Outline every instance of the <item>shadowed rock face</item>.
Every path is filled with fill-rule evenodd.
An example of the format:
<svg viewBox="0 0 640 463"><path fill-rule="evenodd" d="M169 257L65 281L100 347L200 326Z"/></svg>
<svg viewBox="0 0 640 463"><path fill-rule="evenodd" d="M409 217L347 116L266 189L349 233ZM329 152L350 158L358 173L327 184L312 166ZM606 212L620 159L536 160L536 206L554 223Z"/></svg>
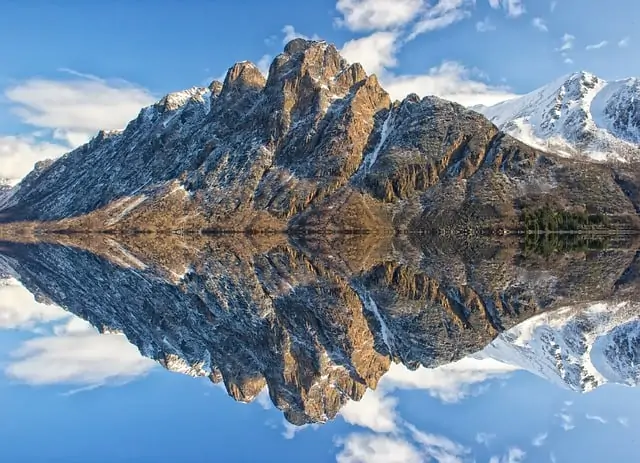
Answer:
<svg viewBox="0 0 640 463"><path fill-rule="evenodd" d="M541 312L563 306L595 301L639 298L636 250L622 249L523 259L517 246L503 247L489 241L468 246L427 243L398 237L336 236L297 238L276 235L263 238L223 237L123 236L121 243L106 235L92 236L63 236L60 243L0 243L0 273L14 274L35 295L63 307L102 330L120 331L144 354L171 370L224 383L231 397L248 403L267 385L271 399L292 424L330 421L348 400L359 400L368 388L374 388L393 362L402 363L409 368L436 367L481 350L500 333Z"/></svg>
<svg viewBox="0 0 640 463"><path fill-rule="evenodd" d="M489 228L512 226L523 207L548 203L555 207L624 216L635 225L634 177L621 186L610 167L557 157L537 151L500 132L486 117L456 104L433 97L421 99L412 94L401 102L392 102L374 75L368 77L360 65L347 63L332 44L295 39L273 61L266 79L252 63L239 63L230 68L223 83L215 82L206 88L194 88L168 95L154 105L146 108L121 132L102 132L89 143L54 162L39 165L0 207L0 221L55 221L47 227L78 230L221 230L230 231L301 230L318 232Z"/></svg>

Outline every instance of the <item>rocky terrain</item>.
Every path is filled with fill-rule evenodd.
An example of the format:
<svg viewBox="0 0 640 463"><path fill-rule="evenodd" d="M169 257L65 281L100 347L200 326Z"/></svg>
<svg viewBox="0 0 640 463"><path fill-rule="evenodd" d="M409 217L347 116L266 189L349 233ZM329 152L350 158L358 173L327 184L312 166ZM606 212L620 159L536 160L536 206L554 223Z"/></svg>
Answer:
<svg viewBox="0 0 640 463"><path fill-rule="evenodd" d="M368 77L360 65L347 63L332 44L295 39L274 59L266 79L253 63L241 62L229 69L224 82L170 94L140 113L122 132L100 132L92 141L53 162L42 162L0 202L0 222L36 222L41 229L84 231L309 231L318 232L458 230L517 227L522 210L548 204L552 209L607 214L627 228L637 228L637 180L633 174L582 159L573 159L528 146L505 133L478 112L435 97L419 98L415 95L393 103L374 75ZM621 103L614 108L606 104L606 111L636 113ZM630 140L633 124L615 129Z"/></svg>
<svg viewBox="0 0 640 463"><path fill-rule="evenodd" d="M394 361L411 368L440 366L480 351L505 330L493 349L519 355L486 354L522 366L539 363L544 374L583 388L602 381L581 373L576 360L597 340L615 372L636 370L612 364L637 365L637 338L624 333L631 320L637 321L638 305L623 305L640 299L638 247L623 245L605 250L523 257L521 248L477 240L467 244L428 241L418 236L332 235L299 237L276 235L257 237L230 236L122 235L119 242L109 235L80 235L46 236L50 242L0 243L0 273L15 277L40 300L57 304L86 320L104 332L121 332L146 356L156 360L170 370L223 383L233 399L251 402L266 385L271 399L290 422L298 425L332 420L347 401L360 399L368 388L374 388ZM579 307L592 307L596 301L627 308L598 319L577 317ZM548 336L545 323L562 335ZM610 333L606 342L598 341L603 332Z"/></svg>

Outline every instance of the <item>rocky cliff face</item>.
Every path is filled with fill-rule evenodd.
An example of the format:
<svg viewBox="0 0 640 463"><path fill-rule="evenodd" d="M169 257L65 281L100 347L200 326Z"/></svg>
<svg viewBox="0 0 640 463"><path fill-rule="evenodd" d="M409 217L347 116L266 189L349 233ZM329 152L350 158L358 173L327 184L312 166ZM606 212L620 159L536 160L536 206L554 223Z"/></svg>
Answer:
<svg viewBox="0 0 640 463"><path fill-rule="evenodd" d="M635 216L635 209L624 190L616 182L611 168L547 154L520 143L473 110L431 96L421 100L413 94L401 102L391 102L375 76L367 76L360 65L347 63L332 44L296 39L273 61L266 79L251 62L238 63L229 70L224 82L171 94L146 109L121 132L102 132L89 143L56 161L38 166L17 188L0 213L1 220L57 221L55 227L79 230L251 230L378 231L509 224L527 204L550 203L556 207Z"/></svg>
<svg viewBox="0 0 640 463"><path fill-rule="evenodd" d="M393 362L401 362L410 368L439 366L481 350L500 333L543 311L592 301L639 300L636 251L625 248L523 260L517 248L500 248L489 242L475 247L438 245L434 247L419 240L354 236L291 238L273 236L257 241L240 237L166 237L166 242L149 235L130 235L120 243L107 236L62 236L77 242L20 244L0 243L0 267L17 278L38 297L60 305L104 331L124 333L140 352L174 371L222 382L231 396L240 401L252 401L266 385L272 401L294 425L331 420L348 400L360 400L367 388L374 388Z"/></svg>
<svg viewBox="0 0 640 463"><path fill-rule="evenodd" d="M634 78L609 82L587 72L580 72L562 78L527 95L489 107L475 107L505 132L536 148L559 153L564 156L584 158L597 161L616 160L630 162L640 162L640 81Z"/></svg>

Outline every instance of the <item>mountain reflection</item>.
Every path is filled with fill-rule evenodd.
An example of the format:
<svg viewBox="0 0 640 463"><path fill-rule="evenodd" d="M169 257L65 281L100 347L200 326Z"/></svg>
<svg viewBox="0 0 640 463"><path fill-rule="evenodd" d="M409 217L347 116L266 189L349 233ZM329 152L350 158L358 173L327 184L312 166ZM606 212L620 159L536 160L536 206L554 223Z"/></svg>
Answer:
<svg viewBox="0 0 640 463"><path fill-rule="evenodd" d="M356 235L289 237L281 235L243 236L67 235L47 238L50 242L0 243L0 275L13 275L39 299L61 306L104 332L120 332L147 357L174 371L222 383L235 401L252 402L266 387L271 400L294 425L331 421L348 402L360 400L397 363L411 370L444 366L468 357L495 359L514 368L524 368L576 390L587 391L607 381L635 384L640 376L640 338L638 334L640 256L632 242L619 242L604 250L581 250L543 255L528 252L517 242L482 239L467 243L436 242L430 237ZM597 352L598 359L584 360L591 352Z"/></svg>

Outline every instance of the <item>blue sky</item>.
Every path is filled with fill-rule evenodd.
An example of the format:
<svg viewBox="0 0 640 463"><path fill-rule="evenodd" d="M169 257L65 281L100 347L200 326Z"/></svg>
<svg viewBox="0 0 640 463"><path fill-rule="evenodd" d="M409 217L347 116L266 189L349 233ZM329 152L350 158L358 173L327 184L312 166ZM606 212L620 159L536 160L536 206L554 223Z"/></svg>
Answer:
<svg viewBox="0 0 640 463"><path fill-rule="evenodd" d="M220 78L235 61L251 60L264 67L283 47L283 42L295 36L319 37L336 44L351 61L362 61L369 72L376 73L393 96L400 99L408 93L435 94L467 104L492 103L516 94L526 93L562 75L579 70L589 70L608 80L640 75L640 62L637 58L639 4L633 0L534 0L323 0L266 2L253 0L239 2L159 0L155 2L68 1L58 2L30 0L4 3L0 23L0 176L17 180L29 171L35 161L57 156L83 143L99 129L121 129L139 110L169 92L209 83L214 78Z"/></svg>
<svg viewBox="0 0 640 463"><path fill-rule="evenodd" d="M496 364L466 360L434 370L420 369L413 373L396 364L382 379L376 391L368 391L362 401L349 403L335 420L324 425L293 428L271 404L265 391L251 404L239 404L205 378L194 378L167 371L139 354L120 334L100 335L87 324L59 308L40 304L13 279L10 285L0 286L0 429L3 461L26 462L50 461L114 463L132 461L161 463L179 461L296 461L354 463L367 462L485 462L494 463L604 461L636 462L640 409L640 389L607 384L585 395L569 391L525 371L506 369Z"/></svg>

